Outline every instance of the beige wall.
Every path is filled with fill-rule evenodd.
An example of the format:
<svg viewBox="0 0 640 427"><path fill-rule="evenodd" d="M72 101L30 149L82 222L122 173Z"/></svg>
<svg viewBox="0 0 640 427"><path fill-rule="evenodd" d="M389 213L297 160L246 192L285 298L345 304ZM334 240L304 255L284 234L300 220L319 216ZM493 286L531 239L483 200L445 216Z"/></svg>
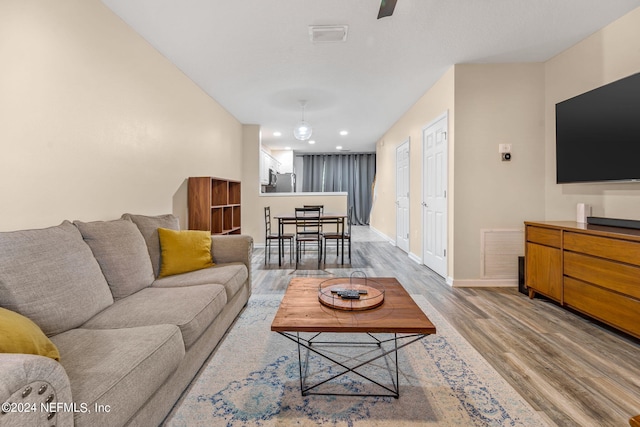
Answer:
<svg viewBox="0 0 640 427"><path fill-rule="evenodd" d="M448 280L455 285L477 284L481 276L481 249L480 238L482 229L511 228L521 229L524 219L544 216L544 69L542 64L471 64L457 65L447 72L384 136L378 143L377 197L374 203L372 226L392 239L395 235L395 148L410 137L411 165L410 253L415 260L422 259L422 221L421 217L422 187L422 129L446 110L449 114ZM503 163L497 149L500 143L512 143L513 161Z"/></svg>
<svg viewBox="0 0 640 427"><path fill-rule="evenodd" d="M545 117L546 121L545 148L546 171L545 178L546 209L545 216L546 220L574 220L576 216L576 203L585 203L593 205L593 216L600 216L640 220L640 183L608 184L556 184L555 167L555 104L569 98L627 76L640 72L640 7L554 58L546 63L546 94ZM602 148L606 149L606 141Z"/></svg>
<svg viewBox="0 0 640 427"><path fill-rule="evenodd" d="M395 209L396 193L396 148L406 141L410 142L410 251L415 257L422 258L422 240L421 236L422 224L421 214L422 188L422 131L424 127L444 113L449 112L449 151L454 149L454 130L455 116L453 108L454 104L454 67L444 73L442 78L419 99L385 134L377 143L376 148L377 157L375 191L370 223L372 227L394 241L396 233L396 213ZM453 161L449 157L449 186L453 189ZM451 238L453 228L450 217L449 235ZM449 213L453 211L451 197L449 203Z"/></svg>
<svg viewBox="0 0 640 427"><path fill-rule="evenodd" d="M2 0L0 8L0 231L54 225L65 219L97 220L117 218L124 212L151 214L174 212L186 219L186 177L209 175L240 179L242 175L242 125L97 0Z"/></svg>
<svg viewBox="0 0 640 427"><path fill-rule="evenodd" d="M481 229L523 229L523 221L544 217L544 64L456 64L455 79L456 142L455 147L455 187L454 286L471 284L481 278ZM502 162L498 145L502 143L512 144L512 161Z"/></svg>
<svg viewBox="0 0 640 427"><path fill-rule="evenodd" d="M263 207L259 202L258 196L261 190L260 183L260 159L261 155L260 132L260 125L243 125L243 153L242 196L242 226L241 230L243 234L251 235L255 241L264 240L264 227L259 227L264 221Z"/></svg>

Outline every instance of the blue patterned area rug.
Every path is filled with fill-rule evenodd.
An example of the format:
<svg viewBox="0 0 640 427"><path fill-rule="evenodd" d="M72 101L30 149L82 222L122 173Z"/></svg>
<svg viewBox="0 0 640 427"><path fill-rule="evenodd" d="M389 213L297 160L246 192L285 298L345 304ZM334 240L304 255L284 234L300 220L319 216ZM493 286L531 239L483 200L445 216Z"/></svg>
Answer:
<svg viewBox="0 0 640 427"><path fill-rule="evenodd" d="M269 330L282 296L253 295L247 307L185 396L166 420L166 426L316 426L320 425L358 427L371 426L543 426L548 425L531 407L442 317L423 296L412 296L436 326L438 333L401 349L399 359L400 397L301 396L297 347L295 343ZM350 374L335 380L334 386L349 392L366 390L370 385L360 377ZM310 361L312 372L321 362L315 356ZM379 368L376 372L388 372Z"/></svg>

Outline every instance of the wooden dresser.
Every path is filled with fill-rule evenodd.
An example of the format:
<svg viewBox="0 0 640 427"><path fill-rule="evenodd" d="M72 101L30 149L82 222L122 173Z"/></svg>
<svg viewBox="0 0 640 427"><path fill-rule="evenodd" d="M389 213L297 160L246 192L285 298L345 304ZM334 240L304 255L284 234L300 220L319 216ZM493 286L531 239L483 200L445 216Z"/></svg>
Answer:
<svg viewBox="0 0 640 427"><path fill-rule="evenodd" d="M526 260L525 275L525 282L531 298L540 293L564 305L588 315L636 337L640 338L640 230L585 224L574 222L525 222L525 256Z"/></svg>

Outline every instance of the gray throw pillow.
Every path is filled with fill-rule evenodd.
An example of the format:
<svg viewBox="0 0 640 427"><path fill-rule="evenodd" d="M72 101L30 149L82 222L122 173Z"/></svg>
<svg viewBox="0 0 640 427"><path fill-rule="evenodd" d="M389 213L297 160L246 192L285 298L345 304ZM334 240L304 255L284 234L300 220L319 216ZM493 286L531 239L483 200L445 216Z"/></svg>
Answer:
<svg viewBox="0 0 640 427"><path fill-rule="evenodd" d="M113 298L103 274L89 247L85 244L78 229L68 221L64 221L61 225L43 229L17 231L0 233L0 306L18 312L35 322L47 336L55 335L79 326L113 303Z"/></svg>
<svg viewBox="0 0 640 427"><path fill-rule="evenodd" d="M120 219L111 221L99 221L86 223L79 221L74 221L85 241L89 246L98 262L113 294L114 299L120 299L130 295L150 285L155 279L154 273L146 243L137 226L132 221Z"/></svg>
<svg viewBox="0 0 640 427"><path fill-rule="evenodd" d="M158 277L161 264L161 250L158 232L158 228L165 228L175 230L179 230L179 220L176 216L169 214L154 216L148 216L124 213L121 218L133 221L139 229L146 242L152 265L155 277Z"/></svg>

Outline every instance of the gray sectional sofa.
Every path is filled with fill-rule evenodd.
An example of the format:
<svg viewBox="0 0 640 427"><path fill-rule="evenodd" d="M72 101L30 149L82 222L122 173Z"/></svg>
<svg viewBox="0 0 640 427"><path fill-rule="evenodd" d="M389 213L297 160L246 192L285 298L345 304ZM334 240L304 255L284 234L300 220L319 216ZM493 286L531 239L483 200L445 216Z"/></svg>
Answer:
<svg viewBox="0 0 640 427"><path fill-rule="evenodd" d="M178 220L171 215L147 216L126 214L118 220L99 222L66 222L51 228L0 233L0 306L31 319L58 348L61 361L33 354L0 354L0 402L16 403L12 411L0 414L0 426L152 426L161 423L247 302L251 291L250 261L253 241L248 235L212 236L211 252L215 266L190 272L157 278L162 260L157 228L178 229ZM49 412L39 410L47 400L56 403Z"/></svg>

